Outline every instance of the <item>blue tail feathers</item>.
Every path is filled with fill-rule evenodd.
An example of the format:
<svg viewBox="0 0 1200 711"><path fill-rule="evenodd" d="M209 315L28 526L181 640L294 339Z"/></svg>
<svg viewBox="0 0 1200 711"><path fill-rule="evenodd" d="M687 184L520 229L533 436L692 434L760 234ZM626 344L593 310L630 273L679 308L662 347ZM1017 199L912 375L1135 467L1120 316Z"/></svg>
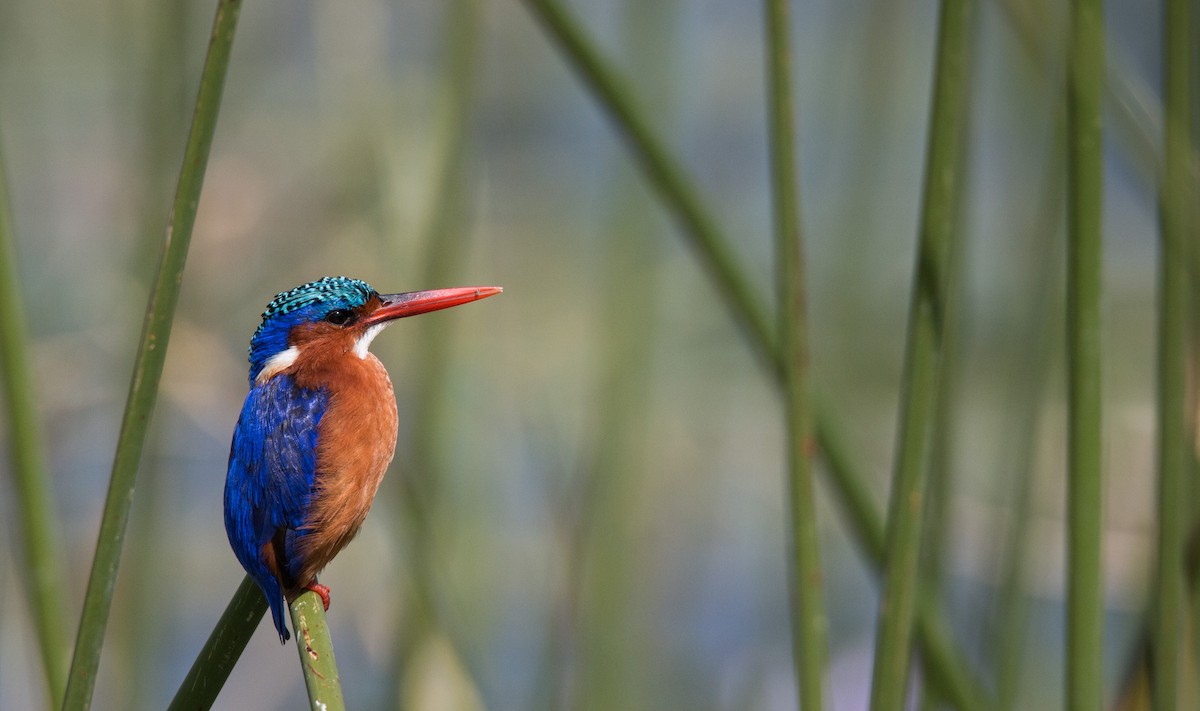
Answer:
<svg viewBox="0 0 1200 711"><path fill-rule="evenodd" d="M291 637L286 622L286 616L287 606L278 579L265 570L265 575L255 575L254 579L262 591L270 607L274 624L278 632L281 644L285 644Z"/></svg>

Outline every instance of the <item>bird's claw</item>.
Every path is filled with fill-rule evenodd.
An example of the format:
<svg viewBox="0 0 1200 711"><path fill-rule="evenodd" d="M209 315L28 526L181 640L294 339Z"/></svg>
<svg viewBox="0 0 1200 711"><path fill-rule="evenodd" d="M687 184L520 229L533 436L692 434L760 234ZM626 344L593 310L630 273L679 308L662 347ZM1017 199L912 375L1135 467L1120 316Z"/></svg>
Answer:
<svg viewBox="0 0 1200 711"><path fill-rule="evenodd" d="M331 603L330 591L329 587L318 583L315 581L304 587L309 590L317 594L321 599L325 611L328 611Z"/></svg>

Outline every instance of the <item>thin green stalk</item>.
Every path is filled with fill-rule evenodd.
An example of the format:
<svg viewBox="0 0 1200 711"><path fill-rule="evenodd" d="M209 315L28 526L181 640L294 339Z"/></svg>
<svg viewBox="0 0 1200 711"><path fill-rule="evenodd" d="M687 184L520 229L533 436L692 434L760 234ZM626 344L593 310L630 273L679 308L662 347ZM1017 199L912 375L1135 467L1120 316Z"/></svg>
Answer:
<svg viewBox="0 0 1200 711"><path fill-rule="evenodd" d="M1163 157L1159 150L1159 128L1166 123L1158 110L1158 103L1146 97L1153 97L1158 93L1138 73L1130 69L1130 63L1117 47L1113 54L1105 58L1106 69L1104 90L1106 101L1105 107L1113 118L1114 134L1118 140L1116 145L1124 147L1139 176L1151 186L1163 175ZM1047 24L1045 16L1034 14L1033 7L1043 10L1052 3L1025 3L1020 0L998 0L999 6L1037 62L1047 63L1057 56L1051 39L1043 29ZM1191 249L1187 255L1193 300L1200 294L1200 250ZM1200 175L1200 154L1195 140L1183 150L1193 175Z"/></svg>
<svg viewBox="0 0 1200 711"><path fill-rule="evenodd" d="M19 521L23 555L21 576L24 580L37 636L49 707L56 707L62 697L65 682L68 647L67 632L63 624L63 567L56 533L59 529L43 455L43 437L39 423L28 356L27 332L4 165L0 158L0 384L3 388L7 409L14 488L17 500L13 508Z"/></svg>
<svg viewBox="0 0 1200 711"><path fill-rule="evenodd" d="M570 532L570 546L563 546L565 577L556 634L546 653L547 708L577 711L646 706L646 660L650 652L637 614L630 614L632 595L643 559L630 553L641 539L633 503L637 502L647 448L652 446L649 423L654 420L652 367L662 316L657 295L661 293L663 255L653 214L655 198L637 184L636 168L619 155L606 157L600 172L606 176L602 194L604 240L596 267L597 281L595 346L600 356L594 372L590 434L579 478L557 512ZM676 116L680 0L624 0L618 9L622 58L638 70L643 89L655 97L655 116L669 124Z"/></svg>
<svg viewBox="0 0 1200 711"><path fill-rule="evenodd" d="M902 386L898 441L889 504L887 545L880 605L871 701L872 711L898 711L903 708L909 676L914 624L917 607L922 524L934 407L937 399L945 317L954 294L949 288L948 261L956 235L955 224L963 181L959 179L967 113L973 0L944 0L941 4L919 244L909 315L909 329Z"/></svg>
<svg viewBox="0 0 1200 711"><path fill-rule="evenodd" d="M267 602L258 585L247 575L241 583L179 688L167 711L204 711L211 708L228 677L259 624L267 609Z"/></svg>
<svg viewBox="0 0 1200 711"><path fill-rule="evenodd" d="M1020 453L1021 465L1016 470L1016 489L1011 507L1011 524L1008 538L1005 542L1001 586L998 591L993 636L996 651L995 666L997 696L996 711L1010 711L1016 708L1016 700L1020 685L1028 610L1028 597L1026 587L1032 539L1030 524L1033 501L1033 478L1029 455ZM1022 448L1032 447L1033 442L1032 438L1022 440Z"/></svg>
<svg viewBox="0 0 1200 711"><path fill-rule="evenodd" d="M786 428L789 547L790 551L790 607L793 659L800 709L819 710L824 708L823 691L828 655L827 630L812 467L812 415L809 397L809 364L804 259L798 183L795 171L794 124L792 107L788 0L765 0L767 87L770 154L775 231L780 350L782 354Z"/></svg>
<svg viewBox="0 0 1200 711"><path fill-rule="evenodd" d="M826 403L819 403L818 411L825 414L815 421L821 456L833 474L830 478L831 490L849 524L856 543L877 571L884 569L885 535L884 525L872 499L872 493L851 454L851 449L843 435L834 425L831 408ZM989 708L984 691L963 663L963 653L955 646L938 598L921 597L917 613L917 629L924 672L930 685L953 706L964 711L984 711Z"/></svg>
<svg viewBox="0 0 1200 711"><path fill-rule="evenodd" d="M1165 124L1163 177L1160 188L1161 247L1159 251L1158 402L1158 553L1153 626L1153 707L1158 711L1177 709L1182 650L1182 630L1187 622L1184 601L1184 539L1189 516L1185 464L1187 438L1185 431L1187 268L1189 217L1194 199L1189 171L1190 123L1189 34L1191 30L1190 0L1168 0L1164 17L1165 52L1164 61Z"/></svg>
<svg viewBox="0 0 1200 711"><path fill-rule="evenodd" d="M305 591L290 603L290 609L296 644L300 659L311 708L315 711L345 711L339 677L324 609L320 596L311 591Z"/></svg>
<svg viewBox="0 0 1200 711"><path fill-rule="evenodd" d="M405 544L411 555L410 577L413 595L403 596L402 619L405 625L393 651L393 683L389 692L392 703L401 699L408 663L420 642L442 626L438 617L434 579L435 542L433 532L443 474L439 444L447 424L444 416L449 369L454 354L450 322L434 319L418 321L420 352L412 411L421 415L413 420L407 447L405 486L397 490L403 495L402 507L408 512ZM469 150L477 84L481 15L478 0L457 0L449 4L444 25L446 108L439 124L444 127L441 153L430 223L425 231L426 259L421 279L430 286L452 282L467 255L469 230L463 218L464 196L469 194Z"/></svg>
<svg viewBox="0 0 1200 711"><path fill-rule="evenodd" d="M636 631L640 622L629 612L640 560L630 553L640 539L630 503L638 500L638 487L652 413L652 367L656 334L663 321L654 296L662 286L661 254L654 239L647 239L655 227L622 170L612 178L607 241L600 262L602 291L598 300L600 328L596 344L604 344L594 387L595 419L588 457L573 495L575 506L561 515L575 518L564 523L574 528L573 545L566 549L568 581L564 595L570 613L559 636L574 644L545 671L561 689L552 708L586 711L638 705L638 678L644 667L645 644ZM662 41L667 18L677 10L674 3L655 3L653 8L634 0L626 2L628 22L643 21L640 33ZM644 38L630 51L644 53L650 49Z"/></svg>
<svg viewBox="0 0 1200 711"><path fill-rule="evenodd" d="M1103 158L1101 111L1105 62L1102 0L1072 0L1068 62L1067 318L1068 438L1068 569L1066 671L1066 707L1072 711L1098 711L1102 705L1103 600L1101 582L1101 550L1102 520L1100 319L1102 186Z"/></svg>
<svg viewBox="0 0 1200 711"><path fill-rule="evenodd" d="M928 508L920 535L926 542L920 561L920 584L923 588L922 600L917 603L936 607L942 598L945 559L952 544L952 502L956 484L953 462L956 424L959 418L958 406L960 395L965 331L963 317L966 292L966 275L962 265L969 263L968 244L962 239L952 239L947 246L945 292L938 389L933 403L931 443L928 464ZM929 711L946 706L946 694L936 685L926 684L919 689L920 710ZM957 233L963 230L962 216L969 208L966 196L956 201L950 211L948 230ZM965 147L957 152L959 183L968 184L969 151ZM964 136L969 133L970 117L964 117L958 131ZM970 75L972 66L969 55L961 73ZM918 631L921 623L918 606Z"/></svg>
<svg viewBox="0 0 1200 711"><path fill-rule="evenodd" d="M1187 668L1191 673L1193 696L1200 706L1200 562L1195 559L1200 556L1200 443L1197 436L1200 428L1200 385L1195 377L1189 381L1187 432L1186 480L1191 484L1189 496L1191 520L1187 546L1188 558L1186 572L1191 618L1189 648L1191 659ZM1200 266L1200 211L1200 207L1193 203L1188 217L1186 242L1189 251L1192 268L1189 273L1189 343L1188 356L1191 363L1195 363L1200 355ZM1190 136L1192 151L1190 182L1193 195L1200 194L1200 160L1196 156L1200 140L1200 71L1193 70L1190 76L1191 114ZM1200 12L1192 15L1189 42L1194 59L1200 51Z"/></svg>
<svg viewBox="0 0 1200 711"><path fill-rule="evenodd" d="M1055 152L1044 174L1048 177L1037 219L1028 232L1034 236L1026 246L1028 282L1016 286L1024 298L1023 312L1035 314L1033 326L1012 340L1020 345L1019 355L1014 356L1008 389L1013 401L1010 411L1011 432L1004 439L1007 451L1013 452L998 477L1012 480L1011 520L1000 558L1001 581L991 622L997 695L996 711L1015 710L1023 665L1029 605L1026 585L1033 537L1030 522L1034 500L1034 458L1041 407L1052 361L1056 334L1061 332L1059 304L1062 292L1062 252L1056 236L1062 217L1062 154ZM1064 122L1060 113L1056 118L1056 145L1062 145Z"/></svg>
<svg viewBox="0 0 1200 711"><path fill-rule="evenodd" d="M109 41L118 43L117 53L124 92L133 97L121 119L138 169L125 194L136 218L137 248L130 252L124 266L129 289L149 288L160 251L161 230L170 208L171 182L178 170L184 147L181 139L193 98L187 62L200 39L189 3L145 3L140 0L122 0ZM108 686L118 692L107 701L115 707L136 709L149 708L158 690L157 680L172 666L160 651L173 632L165 623L182 580L174 579L164 586L160 562L170 557L175 541L161 533L168 525L167 501L174 487L164 428L149 428L137 484L137 500L131 509L123 567L122 594L114 601L110 620L115 633L105 652L116 674ZM136 21L149 40L143 44L130 42L125 28Z"/></svg>
<svg viewBox="0 0 1200 711"><path fill-rule="evenodd" d="M86 709L90 706L106 629L138 467L168 345L171 327L214 131L241 0L219 0L217 11L172 211L166 231L157 277L150 295L108 491L66 691L64 710Z"/></svg>
<svg viewBox="0 0 1200 711"><path fill-rule="evenodd" d="M729 241L709 215L703 211L696 188L668 154L610 65L604 61L590 40L555 0L524 0L534 15L542 24L603 109L607 111L662 203L675 214L687 243L695 250L755 353L770 375L782 382L782 360L776 352L767 314L739 267L724 256L732 254ZM939 620L945 617L936 606L922 607L921 643L937 652L926 656L928 674L940 680L953 680L957 695L949 698L961 708L978 709L985 707L984 695L966 668L965 656L957 651L948 637L929 637L946 628ZM866 549L878 567L883 555L870 547L873 541L883 542L882 518L868 497L856 495L866 491L865 479L844 450L837 458L829 457L831 480L835 493L844 500L854 536ZM826 408L815 409L819 448L824 452L839 447L840 427ZM925 614L939 616L927 620Z"/></svg>
<svg viewBox="0 0 1200 711"><path fill-rule="evenodd" d="M920 534L926 543L918 566L923 599L941 600L946 555L953 542L951 506L956 483L953 464L954 425L960 414L957 407L961 384L963 333L961 315L964 292L962 268L966 255L962 240L957 240L950 246L954 249L947 256L948 278L945 291L953 297L946 299L940 361L939 385L931 414L932 439L928 459L928 505ZM926 685L919 690L921 711L928 711L941 708L946 704L942 694L936 686ZM956 215L952 229L961 230L961 222ZM966 151L959 156L965 163Z"/></svg>
<svg viewBox="0 0 1200 711"><path fill-rule="evenodd" d="M557 0L523 0L591 91L609 113L639 166L664 204L678 222L706 272L720 293L738 327L742 329L748 343L762 362L778 372L781 362L775 346L775 335L767 310L752 283L745 277L728 240L724 239L715 220L705 209L697 191L634 105L630 90L606 62L582 29Z"/></svg>

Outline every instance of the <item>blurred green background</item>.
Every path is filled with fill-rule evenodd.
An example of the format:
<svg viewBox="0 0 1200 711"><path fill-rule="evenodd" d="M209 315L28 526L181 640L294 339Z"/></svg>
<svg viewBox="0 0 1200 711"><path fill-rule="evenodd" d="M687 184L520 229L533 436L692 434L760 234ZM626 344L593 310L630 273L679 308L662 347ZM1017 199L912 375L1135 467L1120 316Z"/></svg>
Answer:
<svg viewBox="0 0 1200 711"><path fill-rule="evenodd" d="M330 618L348 705L362 709L782 709L794 706L786 602L781 404L670 220L650 194L618 137L520 2L258 1L244 6L157 409L140 476L94 708L163 708L243 575L222 530L221 499L230 434L246 388L246 342L274 293L324 275L355 275L385 292L484 283L504 286L502 298L394 325L373 348L390 370L402 412L399 452L362 535L321 576L334 592ZM170 205L214 3L11 1L0 3L0 130L64 557L68 565L66 628L75 632L147 292ZM979 662L996 658L995 612L1014 532L1027 533L1020 597L1026 600L1019 709L1060 705L1064 572L1064 408L1061 372L1061 7L982 2L974 71L962 309L953 319L952 417L940 446L954 481L941 548L942 588L961 646ZM936 4L927 1L832 1L794 4L794 59L815 384L842 421L852 450L886 501L928 111ZM1127 93L1110 106L1105 273L1108 669L1114 690L1135 638L1150 575L1153 526L1154 147L1138 140L1157 128L1160 17L1142 2L1108 2L1111 61ZM744 0L575 1L569 4L626 76L655 127L691 174L765 294L773 293L760 4ZM830 616L832 708L866 706L875 622L876 581L822 488L821 536ZM37 708L45 694L13 544L0 550L0 709ZM218 701L218 708L299 708L306 700L295 657L263 623ZM0 516L13 520L12 479L0 476ZM1028 517L1015 524L1023 490L1031 491Z"/></svg>

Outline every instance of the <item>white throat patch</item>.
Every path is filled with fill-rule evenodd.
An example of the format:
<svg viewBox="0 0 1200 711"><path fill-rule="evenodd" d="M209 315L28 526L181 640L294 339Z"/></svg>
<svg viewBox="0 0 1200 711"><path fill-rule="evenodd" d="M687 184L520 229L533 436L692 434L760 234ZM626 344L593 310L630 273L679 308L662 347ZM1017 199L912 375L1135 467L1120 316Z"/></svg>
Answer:
<svg viewBox="0 0 1200 711"><path fill-rule="evenodd" d="M369 347L374 338L379 334L387 324L385 323L379 323L369 327L356 342L353 348L354 353L361 359L367 358Z"/></svg>
<svg viewBox="0 0 1200 711"><path fill-rule="evenodd" d="M264 383L273 376L286 369L295 363L299 355L299 350L294 345L272 356L265 362L256 379L256 383L260 384Z"/></svg>

